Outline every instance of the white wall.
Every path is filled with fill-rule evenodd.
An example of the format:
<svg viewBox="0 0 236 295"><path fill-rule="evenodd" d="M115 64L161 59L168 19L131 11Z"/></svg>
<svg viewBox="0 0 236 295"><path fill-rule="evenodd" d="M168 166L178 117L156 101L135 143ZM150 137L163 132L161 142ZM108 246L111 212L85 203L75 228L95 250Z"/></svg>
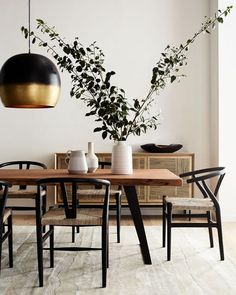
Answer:
<svg viewBox="0 0 236 295"><path fill-rule="evenodd" d="M211 86L210 89L210 132L209 136L210 140L210 166L217 166L219 162L219 91L218 87L219 79L218 74L219 70L218 63L218 25L215 29L215 33L211 35L210 44L210 70L209 81ZM214 12L218 10L218 1L211 1L210 12L211 10L211 15L214 15Z"/></svg>
<svg viewBox="0 0 236 295"><path fill-rule="evenodd" d="M141 98L147 94L152 69L167 44L178 45L188 39L198 30L205 15L209 15L211 4L214 0L121 0L117 1L113 0L88 1L78 0L42 0L38 1L32 0L32 21L37 18L42 18L51 25L55 25L60 34L65 37L68 42L78 35L82 43L89 44L95 40L105 53L106 59L106 68L115 70L117 74L114 79L115 84L125 89L128 97ZM100 134L94 134L92 130L97 126L93 121L93 117L85 117L86 108L82 103L69 97L71 83L67 73L61 75L62 81L62 92L60 101L55 109L29 110L0 108L1 151L0 156L0 162L8 160L25 158L42 161L52 166L54 152L64 152L69 149L87 149L87 141L94 141L96 152L110 152L113 143L109 140L102 141ZM192 152L196 154L196 168L210 166L213 147L211 145L211 103L210 96L212 89L210 82L211 54L211 44L209 35L203 35L190 47L188 65L183 72L188 76L179 83L173 84L159 96L157 105L154 110L158 112L161 108L162 114L162 122L158 130L139 137L130 137L129 142L133 145L133 149L137 150L141 144L151 142L162 144L173 143L182 143L184 147L183 151ZM28 0L0 0L0 67L10 56L27 51L27 42L21 34L20 27L27 24L27 6ZM44 49L34 46L32 52L48 55Z"/></svg>
<svg viewBox="0 0 236 295"><path fill-rule="evenodd" d="M236 73L235 75L236 63L235 55L236 49L236 38L235 34L236 22L236 7L234 7L230 16L224 25L219 27L219 111L219 150L220 164L226 166L227 172L224 182L222 186L221 195L222 212L225 219L232 220L236 220L236 195L235 191L236 167L236 153L235 124L234 117L235 119L236 101L235 97ZM230 4L225 0L219 0L219 8ZM236 1L229 1L233 3Z"/></svg>

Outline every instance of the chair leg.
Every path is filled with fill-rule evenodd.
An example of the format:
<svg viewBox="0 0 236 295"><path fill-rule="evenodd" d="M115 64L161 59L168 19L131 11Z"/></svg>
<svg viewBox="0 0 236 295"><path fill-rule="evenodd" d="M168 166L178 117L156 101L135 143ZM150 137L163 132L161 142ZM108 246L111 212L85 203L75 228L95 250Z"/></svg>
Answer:
<svg viewBox="0 0 236 295"><path fill-rule="evenodd" d="M38 264L38 268L39 282L39 286L42 287L43 285L43 247L42 230L42 226L40 225L41 226L37 226L37 246Z"/></svg>
<svg viewBox="0 0 236 295"><path fill-rule="evenodd" d="M76 242L75 241L75 226L72 226L72 243Z"/></svg>
<svg viewBox="0 0 236 295"><path fill-rule="evenodd" d="M189 217L189 221L191 221L191 215L192 211L190 210L188 211Z"/></svg>
<svg viewBox="0 0 236 295"><path fill-rule="evenodd" d="M107 232L106 230L107 234L107 238L106 236L107 242L107 268L109 268L109 226L107 226Z"/></svg>
<svg viewBox="0 0 236 295"><path fill-rule="evenodd" d="M72 243L76 242L75 241L75 229L76 227L76 232L79 233L80 231L80 227L78 226L72 226Z"/></svg>
<svg viewBox="0 0 236 295"><path fill-rule="evenodd" d="M167 203L167 260L170 261L171 259L171 231L172 215L172 205L171 203Z"/></svg>
<svg viewBox="0 0 236 295"><path fill-rule="evenodd" d="M212 248L214 247L213 236L212 227L208 227L209 234L210 246ZM207 211L207 218L208 224L211 224L211 215L210 211Z"/></svg>
<svg viewBox="0 0 236 295"><path fill-rule="evenodd" d="M46 212L46 203L47 205L46 200L46 196L43 196L42 201L42 210L44 215ZM45 227L44 225L42 230L44 234L46 231L46 226Z"/></svg>
<svg viewBox="0 0 236 295"><path fill-rule="evenodd" d="M118 193L116 196L116 214L117 230L117 243L120 243L120 230L121 214L121 197Z"/></svg>
<svg viewBox="0 0 236 295"><path fill-rule="evenodd" d="M217 225L218 237L219 243L220 255L220 259L223 260L224 260L224 254L223 239L222 228L221 217L220 212L217 212L216 210L216 219Z"/></svg>
<svg viewBox="0 0 236 295"><path fill-rule="evenodd" d="M162 209L162 247L165 247L166 237L166 204L164 200L165 198L165 196L163 196Z"/></svg>
<svg viewBox="0 0 236 295"><path fill-rule="evenodd" d="M8 242L9 258L9 267L12 268L13 266L13 240L12 223L12 213L8 218L8 233L9 231Z"/></svg>
<svg viewBox="0 0 236 295"><path fill-rule="evenodd" d="M108 263L107 261L108 243L107 238L108 234L107 230L107 226L102 226L102 287L104 288L106 287L107 275L107 267Z"/></svg>
<svg viewBox="0 0 236 295"><path fill-rule="evenodd" d="M54 266L54 226L50 225L49 227L49 231L50 230L52 231L50 235L50 242L49 240L50 244L50 267L53 268Z"/></svg>
<svg viewBox="0 0 236 295"><path fill-rule="evenodd" d="M0 275L1 273L1 265L2 251L2 240L3 228L4 226L2 222L0 222Z"/></svg>

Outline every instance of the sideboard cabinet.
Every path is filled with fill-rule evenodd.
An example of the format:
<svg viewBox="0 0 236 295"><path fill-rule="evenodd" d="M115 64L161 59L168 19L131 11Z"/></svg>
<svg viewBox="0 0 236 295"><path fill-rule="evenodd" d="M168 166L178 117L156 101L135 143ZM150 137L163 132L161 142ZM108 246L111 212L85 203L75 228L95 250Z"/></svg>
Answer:
<svg viewBox="0 0 236 295"><path fill-rule="evenodd" d="M138 152L133 154L133 165L134 169L146 169L144 168L154 169L158 168L163 169L168 169L174 173L178 175L185 172L190 171L194 169L194 154L190 153L156 153ZM162 196L165 195L179 197L193 197L193 188L192 184L188 184L184 181L183 187L151 186L137 186L137 192L140 204L141 205L161 205L162 201ZM63 169L67 168L65 162L66 153L55 153L55 169ZM111 161L111 153L96 153L100 161ZM83 198L80 202L84 204L99 203L99 200L89 199ZM59 194L60 193L56 191L56 202L58 203L62 202ZM126 198L122 198L123 205L126 203Z"/></svg>

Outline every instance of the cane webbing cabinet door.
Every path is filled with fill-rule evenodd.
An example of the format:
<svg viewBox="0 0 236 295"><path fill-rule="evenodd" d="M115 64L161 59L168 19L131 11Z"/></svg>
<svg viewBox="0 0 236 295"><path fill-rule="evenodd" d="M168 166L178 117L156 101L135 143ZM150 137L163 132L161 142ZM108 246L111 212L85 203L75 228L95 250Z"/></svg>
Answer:
<svg viewBox="0 0 236 295"><path fill-rule="evenodd" d="M177 175L189 171L193 170L194 164L194 158L193 154L165 154L159 155L151 155L148 156L148 163L147 167L150 169L159 168L166 168ZM182 187L167 187L153 186L149 186L147 190L147 203L152 204L160 204L162 201L163 194L172 197L193 197L193 186L188 184L187 184L185 180Z"/></svg>
<svg viewBox="0 0 236 295"><path fill-rule="evenodd" d="M162 169L168 169L174 173L178 175L185 172L190 171L194 169L194 154L190 153L161 153L163 154L155 153L146 153L148 152L133 153L133 168L136 169L154 169L158 168ZM182 187L172 187L162 186L164 187L156 186L138 186L136 187L140 205L161 205L162 201L162 196L164 195L180 197L193 197L193 187L191 184L187 184L184 180L184 183ZM66 153L55 153L55 169L63 169L67 168L65 162ZM96 153L100 161L111 161L111 153ZM85 199L79 201L84 204L92 204L99 203L99 199L94 200L93 198ZM57 204L61 202L60 194L56 189L55 197ZM123 204L127 203L125 196L122 200ZM115 202L111 199L111 203Z"/></svg>

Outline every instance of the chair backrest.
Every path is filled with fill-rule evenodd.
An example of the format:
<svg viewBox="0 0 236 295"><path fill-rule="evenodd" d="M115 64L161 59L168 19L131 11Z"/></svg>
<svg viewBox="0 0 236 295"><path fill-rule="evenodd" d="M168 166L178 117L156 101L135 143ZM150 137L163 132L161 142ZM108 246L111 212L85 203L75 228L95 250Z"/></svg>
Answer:
<svg viewBox="0 0 236 295"><path fill-rule="evenodd" d="M98 162L99 168L103 169L112 167L111 166L111 162L105 161L100 161ZM102 185L95 185L95 189L102 189Z"/></svg>
<svg viewBox="0 0 236 295"><path fill-rule="evenodd" d="M26 169L36 169L40 168L47 169L47 166L44 164L40 162L32 161L26 161L22 160L24 161L12 161L1 163L0 164L0 168L8 168L21 169L19 170ZM25 185L20 185L19 188L21 190L26 190L27 188L27 186Z"/></svg>
<svg viewBox="0 0 236 295"><path fill-rule="evenodd" d="M61 194L64 206L63 207L65 210L65 214L67 218L75 218L77 210L79 197L78 190L80 185L89 184L101 186L105 188L103 207L103 212L104 218L108 218L109 195L110 187L110 182L106 180L90 178L66 178L59 177L55 178L49 178L41 179L37 181L38 187L38 194L36 204L37 208L41 208L41 199L40 197L43 189L48 185L55 185L59 186L61 190ZM70 194L71 196L71 205L68 200Z"/></svg>
<svg viewBox="0 0 236 295"><path fill-rule="evenodd" d="M101 169L105 169L106 167L110 168L111 166L111 162L105 161L99 161L99 163L98 164Z"/></svg>
<svg viewBox="0 0 236 295"><path fill-rule="evenodd" d="M4 181L0 181L0 228L2 228L3 220L4 213L7 199L8 192L8 188L12 186L11 185L9 182Z"/></svg>
<svg viewBox="0 0 236 295"><path fill-rule="evenodd" d="M219 205L217 197L222 182L225 175L225 167L210 167L212 168L207 168L193 171L181 174L180 173L180 177L189 177L191 178L187 179L187 183L195 183L203 195L204 198L210 198L213 202L216 207L219 208ZM205 181L212 179L213 178L217 179L216 180L215 184L211 183L211 186L214 186L214 189L211 189L209 184Z"/></svg>

